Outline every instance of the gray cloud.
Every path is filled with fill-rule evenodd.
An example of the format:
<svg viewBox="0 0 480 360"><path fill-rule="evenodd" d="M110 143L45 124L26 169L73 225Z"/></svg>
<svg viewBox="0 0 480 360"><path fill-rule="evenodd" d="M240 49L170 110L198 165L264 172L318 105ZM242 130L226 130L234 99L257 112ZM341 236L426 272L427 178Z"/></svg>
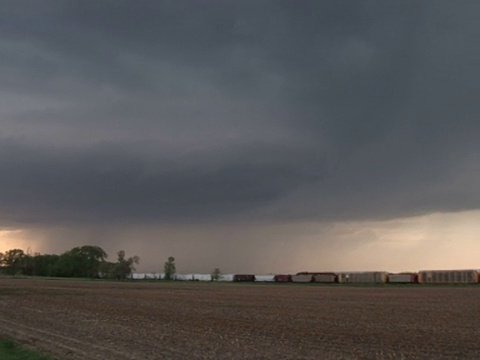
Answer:
<svg viewBox="0 0 480 360"><path fill-rule="evenodd" d="M475 18L480 6L471 2L429 4L414 2L388 4L381 2L253 2L109 1L87 3L75 1L21 2L3 1L0 19L0 223L5 224L110 223L114 222L151 223L286 221L318 221L392 218L433 212L478 209L480 205L479 173L479 49L477 45L480 27Z"/></svg>

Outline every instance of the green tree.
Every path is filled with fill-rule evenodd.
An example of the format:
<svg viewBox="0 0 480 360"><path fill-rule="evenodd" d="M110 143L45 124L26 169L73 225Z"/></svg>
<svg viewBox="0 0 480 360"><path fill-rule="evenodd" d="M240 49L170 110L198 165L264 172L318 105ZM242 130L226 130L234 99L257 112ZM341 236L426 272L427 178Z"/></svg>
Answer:
<svg viewBox="0 0 480 360"><path fill-rule="evenodd" d="M99 277L100 267L107 257L106 253L101 247L86 245L81 247L76 247L61 255L59 261L59 272L61 276L74 277L86 277L95 278Z"/></svg>
<svg viewBox="0 0 480 360"><path fill-rule="evenodd" d="M221 272L219 268L215 268L212 273L211 276L212 281L216 281L220 280L221 276Z"/></svg>
<svg viewBox="0 0 480 360"><path fill-rule="evenodd" d="M6 273L13 275L20 274L24 274L27 263L27 256L22 249L12 249L5 252L2 257L2 264L5 268Z"/></svg>
<svg viewBox="0 0 480 360"><path fill-rule="evenodd" d="M118 261L115 264L113 268L114 277L117 279L126 279L135 269L135 265L139 265L140 258L137 256L130 257L126 259L125 256L125 251L121 250L117 253L118 257Z"/></svg>
<svg viewBox="0 0 480 360"><path fill-rule="evenodd" d="M99 270L99 274L101 278L112 279L116 278L115 277L115 268L117 264L116 262L103 261L100 265Z"/></svg>
<svg viewBox="0 0 480 360"><path fill-rule="evenodd" d="M170 256L167 261L166 263L165 261L164 267L165 279L167 280L171 280L173 279L176 272L175 260L173 256Z"/></svg>
<svg viewBox="0 0 480 360"><path fill-rule="evenodd" d="M33 257L33 275L38 276L49 276L51 277L60 276L59 267L59 262L60 256L55 254L35 254Z"/></svg>

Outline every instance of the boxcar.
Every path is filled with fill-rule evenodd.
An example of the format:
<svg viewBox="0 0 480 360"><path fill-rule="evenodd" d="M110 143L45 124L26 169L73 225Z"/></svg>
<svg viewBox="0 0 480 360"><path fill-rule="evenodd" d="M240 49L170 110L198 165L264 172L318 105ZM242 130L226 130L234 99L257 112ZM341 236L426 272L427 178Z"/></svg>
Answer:
<svg viewBox="0 0 480 360"><path fill-rule="evenodd" d="M198 281L211 281L212 279L212 278L211 274L192 274L193 276L193 280Z"/></svg>
<svg viewBox="0 0 480 360"><path fill-rule="evenodd" d="M313 275L309 274L296 274L298 275L293 275L291 276L291 280L292 282L303 283L308 283L313 281Z"/></svg>
<svg viewBox="0 0 480 360"><path fill-rule="evenodd" d="M350 272L340 273L338 276L339 282L344 283L355 283L376 284L382 284L386 282L388 277L386 272L372 271L366 272Z"/></svg>
<svg viewBox="0 0 480 360"><path fill-rule="evenodd" d="M471 284L480 282L480 272L477 270L425 270L419 272L418 278L420 283L434 283L438 284L442 283L461 284Z"/></svg>
<svg viewBox="0 0 480 360"><path fill-rule="evenodd" d="M275 275L255 275L255 281L258 282L274 282L275 280Z"/></svg>
<svg viewBox="0 0 480 360"><path fill-rule="evenodd" d="M274 276L274 281L277 282L291 282L291 275L282 274L278 274Z"/></svg>
<svg viewBox="0 0 480 360"><path fill-rule="evenodd" d="M255 281L255 275L251 274L235 274L233 277L233 281L236 282L251 282Z"/></svg>
<svg viewBox="0 0 480 360"><path fill-rule="evenodd" d="M314 282L323 283L337 283L338 281L338 275L335 273L316 273L314 274L313 275L313 280Z"/></svg>
<svg viewBox="0 0 480 360"><path fill-rule="evenodd" d="M164 275L163 273L140 273L132 272L128 277L129 279L138 280L151 280L156 279L154 280L163 279Z"/></svg>
<svg viewBox="0 0 480 360"><path fill-rule="evenodd" d="M400 274L389 274L388 277L388 282L391 283L417 283L418 281L418 274L410 273L402 273Z"/></svg>
<svg viewBox="0 0 480 360"><path fill-rule="evenodd" d="M218 280L216 281L227 282L232 282L234 278L235 275L231 274L221 274Z"/></svg>
<svg viewBox="0 0 480 360"><path fill-rule="evenodd" d="M181 281L190 281L194 280L194 275L192 274L176 274L173 276L174 280Z"/></svg>

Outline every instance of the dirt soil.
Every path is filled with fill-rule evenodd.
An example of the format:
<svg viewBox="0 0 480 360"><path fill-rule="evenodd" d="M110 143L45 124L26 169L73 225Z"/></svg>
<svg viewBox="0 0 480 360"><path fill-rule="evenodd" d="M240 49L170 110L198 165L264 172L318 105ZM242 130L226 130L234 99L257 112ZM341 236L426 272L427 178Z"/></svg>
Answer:
<svg viewBox="0 0 480 360"><path fill-rule="evenodd" d="M60 360L93 359L113 360L132 359L146 360L151 359L480 359L480 286L455 287L395 286L371 287L332 286L290 284L229 284L182 282L176 283L154 282L125 282L19 279L0 278L0 336L10 336L27 346L48 353Z"/></svg>

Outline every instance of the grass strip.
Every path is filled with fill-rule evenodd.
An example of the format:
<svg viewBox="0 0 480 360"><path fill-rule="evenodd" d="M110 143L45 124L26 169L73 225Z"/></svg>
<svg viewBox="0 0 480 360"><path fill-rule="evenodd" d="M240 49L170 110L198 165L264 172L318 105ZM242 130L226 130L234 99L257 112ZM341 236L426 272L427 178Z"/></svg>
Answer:
<svg viewBox="0 0 480 360"><path fill-rule="evenodd" d="M0 339L0 359L5 360L54 360L46 355L39 354L29 350L27 350L19 346L9 339Z"/></svg>

